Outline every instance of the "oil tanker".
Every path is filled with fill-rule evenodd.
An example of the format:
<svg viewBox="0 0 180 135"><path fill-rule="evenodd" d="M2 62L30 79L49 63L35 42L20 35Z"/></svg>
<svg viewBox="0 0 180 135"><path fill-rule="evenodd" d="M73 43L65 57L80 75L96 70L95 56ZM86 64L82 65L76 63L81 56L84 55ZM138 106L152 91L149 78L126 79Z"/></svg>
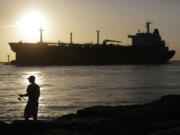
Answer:
<svg viewBox="0 0 180 135"><path fill-rule="evenodd" d="M16 60L10 63L21 66L38 66L73 65L108 65L131 64L161 64L166 62L170 60L175 54L175 50L169 50L169 48L161 37L158 29L154 29L154 30L151 34L150 30L150 22L146 23L147 32L139 32L134 35L128 35L128 37L132 39L132 46L124 45L120 45L121 41L112 40L104 39L103 43L99 43L99 31L97 31L97 43L95 44L91 43L83 44L72 43L72 32L71 34L70 43L59 42L55 43L47 42L43 42L42 38L42 34L43 30L40 28L40 42L36 43L26 43L22 42L14 43L9 43L11 50L15 52L16 56Z"/></svg>

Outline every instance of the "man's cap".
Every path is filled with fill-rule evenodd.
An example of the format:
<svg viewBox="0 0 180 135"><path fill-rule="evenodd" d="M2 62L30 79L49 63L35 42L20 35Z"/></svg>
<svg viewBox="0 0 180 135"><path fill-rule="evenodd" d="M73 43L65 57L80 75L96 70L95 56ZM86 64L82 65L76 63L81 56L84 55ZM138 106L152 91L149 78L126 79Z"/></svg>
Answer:
<svg viewBox="0 0 180 135"><path fill-rule="evenodd" d="M26 79L32 80L35 80L35 76L30 76Z"/></svg>

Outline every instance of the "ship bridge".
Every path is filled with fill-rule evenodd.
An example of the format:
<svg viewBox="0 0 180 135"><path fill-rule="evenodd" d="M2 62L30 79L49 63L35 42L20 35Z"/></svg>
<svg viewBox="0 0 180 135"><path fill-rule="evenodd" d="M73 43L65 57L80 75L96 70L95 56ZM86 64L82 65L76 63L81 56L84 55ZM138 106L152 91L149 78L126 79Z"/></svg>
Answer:
<svg viewBox="0 0 180 135"><path fill-rule="evenodd" d="M150 31L150 24L153 24L149 22L146 23L147 31L146 33L141 33L139 32L135 35L128 35L129 38L132 38L132 46L149 46L164 47L165 45L165 41L161 39L161 37L159 33L159 30L158 29L154 29L154 31L152 34Z"/></svg>

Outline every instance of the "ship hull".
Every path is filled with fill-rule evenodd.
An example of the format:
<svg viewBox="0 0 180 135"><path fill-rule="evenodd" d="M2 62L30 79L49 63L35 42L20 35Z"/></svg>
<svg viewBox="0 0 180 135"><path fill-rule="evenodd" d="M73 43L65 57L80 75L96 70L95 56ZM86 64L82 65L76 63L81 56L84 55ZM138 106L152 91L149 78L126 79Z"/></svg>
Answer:
<svg viewBox="0 0 180 135"><path fill-rule="evenodd" d="M92 47L86 46L80 47L74 46L68 47L70 46L52 46L40 44L31 44L31 45L23 43L10 43L10 46L12 50L16 53L16 61L12 62L16 65L23 66L38 66L61 65L108 65L131 64L159 64L164 63L171 59L174 55L176 51L169 51L168 48L139 47L125 46L119 46L111 45L105 46L101 45L91 46Z"/></svg>

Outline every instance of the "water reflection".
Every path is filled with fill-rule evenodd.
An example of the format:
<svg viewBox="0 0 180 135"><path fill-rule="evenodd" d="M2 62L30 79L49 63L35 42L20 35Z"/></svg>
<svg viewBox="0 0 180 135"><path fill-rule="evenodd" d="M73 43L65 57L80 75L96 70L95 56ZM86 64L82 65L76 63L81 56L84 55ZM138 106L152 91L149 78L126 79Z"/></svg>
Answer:
<svg viewBox="0 0 180 135"><path fill-rule="evenodd" d="M30 72L23 72L24 77L23 75L24 81L24 83L27 85L29 85L29 80L27 78L30 76L35 76L36 80L36 83L40 85L41 84L43 83L43 80L41 76L40 77L41 72L39 71L32 71Z"/></svg>

